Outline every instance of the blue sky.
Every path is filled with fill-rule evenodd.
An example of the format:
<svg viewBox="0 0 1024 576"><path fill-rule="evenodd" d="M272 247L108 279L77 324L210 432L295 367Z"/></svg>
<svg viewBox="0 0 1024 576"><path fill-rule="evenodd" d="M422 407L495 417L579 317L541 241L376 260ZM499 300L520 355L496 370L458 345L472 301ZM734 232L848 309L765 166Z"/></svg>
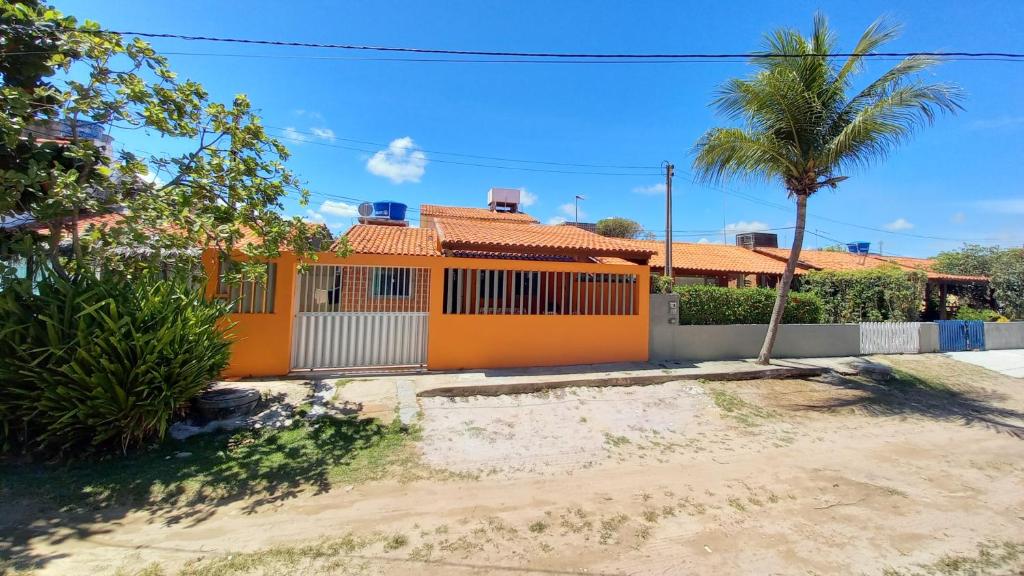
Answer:
<svg viewBox="0 0 1024 576"><path fill-rule="evenodd" d="M674 227L677 241L722 241L723 232L778 227L781 241L791 240L792 209L778 185L728 183L729 194L692 182L690 147L707 128L726 123L707 106L717 84L750 71L745 63L599 65L420 63L336 59L341 56L373 56L335 51L226 45L153 39L157 51L274 56L278 58L169 55L178 75L200 81L220 100L246 92L271 130L294 152L289 164L315 193L309 208L339 231L352 223L350 198L480 206L489 187L523 187L532 201L526 210L545 222L570 217L574 195L583 195L581 220L624 215L664 237L664 204L657 175L614 176L523 171L462 165L451 162L587 171L594 169L474 159L440 152L563 163L656 166L666 159L675 163ZM1024 51L1024 3L944 0L916 3L763 1L752 2L460 1L443 2L215 2L188 0L162 2L69 0L55 3L64 12L99 21L105 28L221 36L457 49L583 52L743 52L758 49L762 33L783 25L807 31L816 8L827 13L846 50L873 19L887 13L906 26L891 50ZM967 242L1024 245L1024 64L996 62L948 62L936 70L935 79L959 83L968 93L965 113L941 119L883 163L852 175L836 192L823 192L810 201L809 231L835 240L884 242L884 252L923 256ZM114 133L125 146L154 151L175 149L152 134ZM865 73L872 77L892 62L876 62ZM831 243L811 233L805 247ZM288 212L305 215L307 209L289 201ZM606 169L609 173L654 171Z"/></svg>

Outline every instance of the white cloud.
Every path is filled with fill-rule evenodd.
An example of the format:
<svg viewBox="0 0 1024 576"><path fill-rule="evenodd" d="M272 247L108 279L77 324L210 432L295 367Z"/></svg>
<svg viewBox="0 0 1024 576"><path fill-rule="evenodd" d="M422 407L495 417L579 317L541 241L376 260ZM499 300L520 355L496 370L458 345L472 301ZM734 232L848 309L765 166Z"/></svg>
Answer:
<svg viewBox="0 0 1024 576"><path fill-rule="evenodd" d="M709 239L705 237L703 237L696 243L701 244L706 244L710 243Z"/></svg>
<svg viewBox="0 0 1024 576"><path fill-rule="evenodd" d="M527 207L535 204L538 199L536 195L530 192L525 188L521 188L520 202L522 206Z"/></svg>
<svg viewBox="0 0 1024 576"><path fill-rule="evenodd" d="M299 130L294 127L286 127L282 130L284 139L288 140L295 144L301 144L318 140L331 141L335 141L335 134L330 128L322 127L312 127L308 132Z"/></svg>
<svg viewBox="0 0 1024 576"><path fill-rule="evenodd" d="M356 205L350 204L343 202L329 200L325 200L322 204L319 211L322 213L344 217L354 217L358 215L358 209Z"/></svg>
<svg viewBox="0 0 1024 576"><path fill-rule="evenodd" d="M999 117L977 120L969 124L969 128L977 130L985 130L1011 128L1020 126L1024 126L1024 116L1013 116L1005 115Z"/></svg>
<svg viewBox="0 0 1024 576"><path fill-rule="evenodd" d="M323 121L324 117L319 112L302 109L297 109L292 112L297 116L304 117L319 121Z"/></svg>
<svg viewBox="0 0 1024 576"><path fill-rule="evenodd" d="M648 195L664 195L666 192L666 183L657 183L647 186L639 186L632 189L633 193Z"/></svg>
<svg viewBox="0 0 1024 576"><path fill-rule="evenodd" d="M404 182L419 182L425 171L427 160L425 153L417 148L411 137L406 136L391 141L387 150L378 151L367 161L366 168L372 174L387 178L396 184Z"/></svg>
<svg viewBox="0 0 1024 576"><path fill-rule="evenodd" d="M551 225L560 225L566 222L566 218L559 216L555 216L550 218L546 221L546 224Z"/></svg>
<svg viewBox="0 0 1024 576"><path fill-rule="evenodd" d="M915 228L913 224L904 218L901 217L889 223L884 226L887 230L894 231L911 230L909 229Z"/></svg>
<svg viewBox="0 0 1024 576"><path fill-rule="evenodd" d="M568 218L577 219L576 204L572 202L559 205L559 211ZM578 217L580 221L586 220L587 214L580 208L578 212Z"/></svg>
<svg viewBox="0 0 1024 576"><path fill-rule="evenodd" d="M767 224L759 221L738 221L738 222L726 224L724 231L727 235L731 235L743 233L768 231L771 227Z"/></svg>
<svg viewBox="0 0 1024 576"><path fill-rule="evenodd" d="M329 128L323 127L314 127L310 129L310 130L314 136L322 140L334 142L335 138L335 134L333 130Z"/></svg>
<svg viewBox="0 0 1024 576"><path fill-rule="evenodd" d="M955 224L961 224L966 221L966 216L964 212L956 212L950 216L950 221Z"/></svg>
<svg viewBox="0 0 1024 576"><path fill-rule="evenodd" d="M988 212L992 212L1008 214L1024 214L1024 197L1017 199L993 200L985 200L977 202L977 205Z"/></svg>

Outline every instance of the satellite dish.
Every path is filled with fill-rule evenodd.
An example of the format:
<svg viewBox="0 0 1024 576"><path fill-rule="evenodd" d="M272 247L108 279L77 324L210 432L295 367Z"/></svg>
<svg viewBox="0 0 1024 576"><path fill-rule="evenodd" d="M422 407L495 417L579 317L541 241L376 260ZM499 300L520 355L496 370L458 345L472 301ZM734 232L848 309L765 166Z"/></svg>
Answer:
<svg viewBox="0 0 1024 576"><path fill-rule="evenodd" d="M372 203L368 202L364 202L358 205L358 214L363 217L371 217L374 213L374 207Z"/></svg>

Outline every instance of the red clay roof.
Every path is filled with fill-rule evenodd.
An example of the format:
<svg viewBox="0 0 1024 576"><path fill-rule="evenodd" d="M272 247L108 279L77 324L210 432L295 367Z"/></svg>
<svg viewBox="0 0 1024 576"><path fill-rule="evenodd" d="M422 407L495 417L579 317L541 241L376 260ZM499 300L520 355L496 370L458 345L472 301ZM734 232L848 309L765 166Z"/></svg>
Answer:
<svg viewBox="0 0 1024 576"><path fill-rule="evenodd" d="M493 211L483 208L457 207L422 204L420 208L420 215L429 217L468 220L478 220L523 223L537 223L536 219L529 215L521 212L514 213Z"/></svg>
<svg viewBox="0 0 1024 576"><path fill-rule="evenodd" d="M934 260L928 259L895 256L861 255L845 252L818 250L801 250L799 261L801 266L814 269L847 271L873 269L888 265L895 265L905 270L915 270L925 272L929 280L943 280L965 282L987 282L988 278L981 276L969 276L945 274L933 271ZM789 256L789 249L779 248L758 248L755 250L784 262Z"/></svg>
<svg viewBox="0 0 1024 576"><path fill-rule="evenodd" d="M734 245L703 243L689 243L673 242L673 270L689 270L707 272L753 274L769 274L782 275L784 271L784 263L765 255ZM657 251L648 264L653 268L665 268L665 242L637 240L636 243ZM803 274L803 270L798 269L796 274Z"/></svg>
<svg viewBox="0 0 1024 576"><path fill-rule="evenodd" d="M378 254L428 256L441 256L437 246L437 239L435 231L431 229L368 225L360 224L354 226L346 233L350 246L354 252L362 254Z"/></svg>
<svg viewBox="0 0 1024 576"><path fill-rule="evenodd" d="M629 240L603 237L578 228L567 226L530 225L451 219L441 219L436 222L442 248L454 250L470 250L507 253L560 254L585 257L606 256L647 260L654 250Z"/></svg>

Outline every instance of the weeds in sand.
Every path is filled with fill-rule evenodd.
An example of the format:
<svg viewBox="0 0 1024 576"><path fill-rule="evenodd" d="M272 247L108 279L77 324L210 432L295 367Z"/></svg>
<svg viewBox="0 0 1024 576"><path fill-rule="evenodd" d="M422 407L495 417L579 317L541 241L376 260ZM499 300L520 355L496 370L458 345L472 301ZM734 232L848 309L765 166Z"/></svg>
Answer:
<svg viewBox="0 0 1024 576"><path fill-rule="evenodd" d="M620 447L632 443L628 437L621 435L614 435L607 432L603 432L605 444L614 448Z"/></svg>
<svg viewBox="0 0 1024 576"><path fill-rule="evenodd" d="M615 539L623 525L627 523L630 518L626 515L621 513L610 517L602 519L600 523L599 544L606 545Z"/></svg>
<svg viewBox="0 0 1024 576"><path fill-rule="evenodd" d="M754 427L760 425L763 421L772 419L778 416L776 412L751 403L719 387L707 387L715 405L728 417L740 424L747 427Z"/></svg>
<svg viewBox="0 0 1024 576"><path fill-rule="evenodd" d="M434 548L434 544L429 542L424 542L410 551L408 557L409 560L424 562L429 561L432 556Z"/></svg>
<svg viewBox="0 0 1024 576"><path fill-rule="evenodd" d="M987 541L978 545L977 554L947 555L933 563L904 569L885 569L883 576L978 576L992 574L1013 574L1024 573L1024 543L1007 541L1001 542Z"/></svg>
<svg viewBox="0 0 1024 576"><path fill-rule="evenodd" d="M657 523L659 516L658 511L652 508L647 508L640 514L644 521L651 523Z"/></svg>
<svg viewBox="0 0 1024 576"><path fill-rule="evenodd" d="M740 512L746 512L747 508L740 499L734 497L728 498L728 505Z"/></svg>
<svg viewBox="0 0 1024 576"><path fill-rule="evenodd" d="M560 515L560 526L564 529L565 533L571 533L578 534L587 531L593 530L593 522L589 519L589 515L580 507L570 508L564 513Z"/></svg>
<svg viewBox="0 0 1024 576"><path fill-rule="evenodd" d="M388 552L400 549L408 545L409 542L408 537L403 534L391 534L393 535L386 536L383 541L383 548L385 552Z"/></svg>
<svg viewBox="0 0 1024 576"><path fill-rule="evenodd" d="M528 530L532 533L537 534L542 534L548 529L549 525L543 521L539 520L532 523L528 526Z"/></svg>

